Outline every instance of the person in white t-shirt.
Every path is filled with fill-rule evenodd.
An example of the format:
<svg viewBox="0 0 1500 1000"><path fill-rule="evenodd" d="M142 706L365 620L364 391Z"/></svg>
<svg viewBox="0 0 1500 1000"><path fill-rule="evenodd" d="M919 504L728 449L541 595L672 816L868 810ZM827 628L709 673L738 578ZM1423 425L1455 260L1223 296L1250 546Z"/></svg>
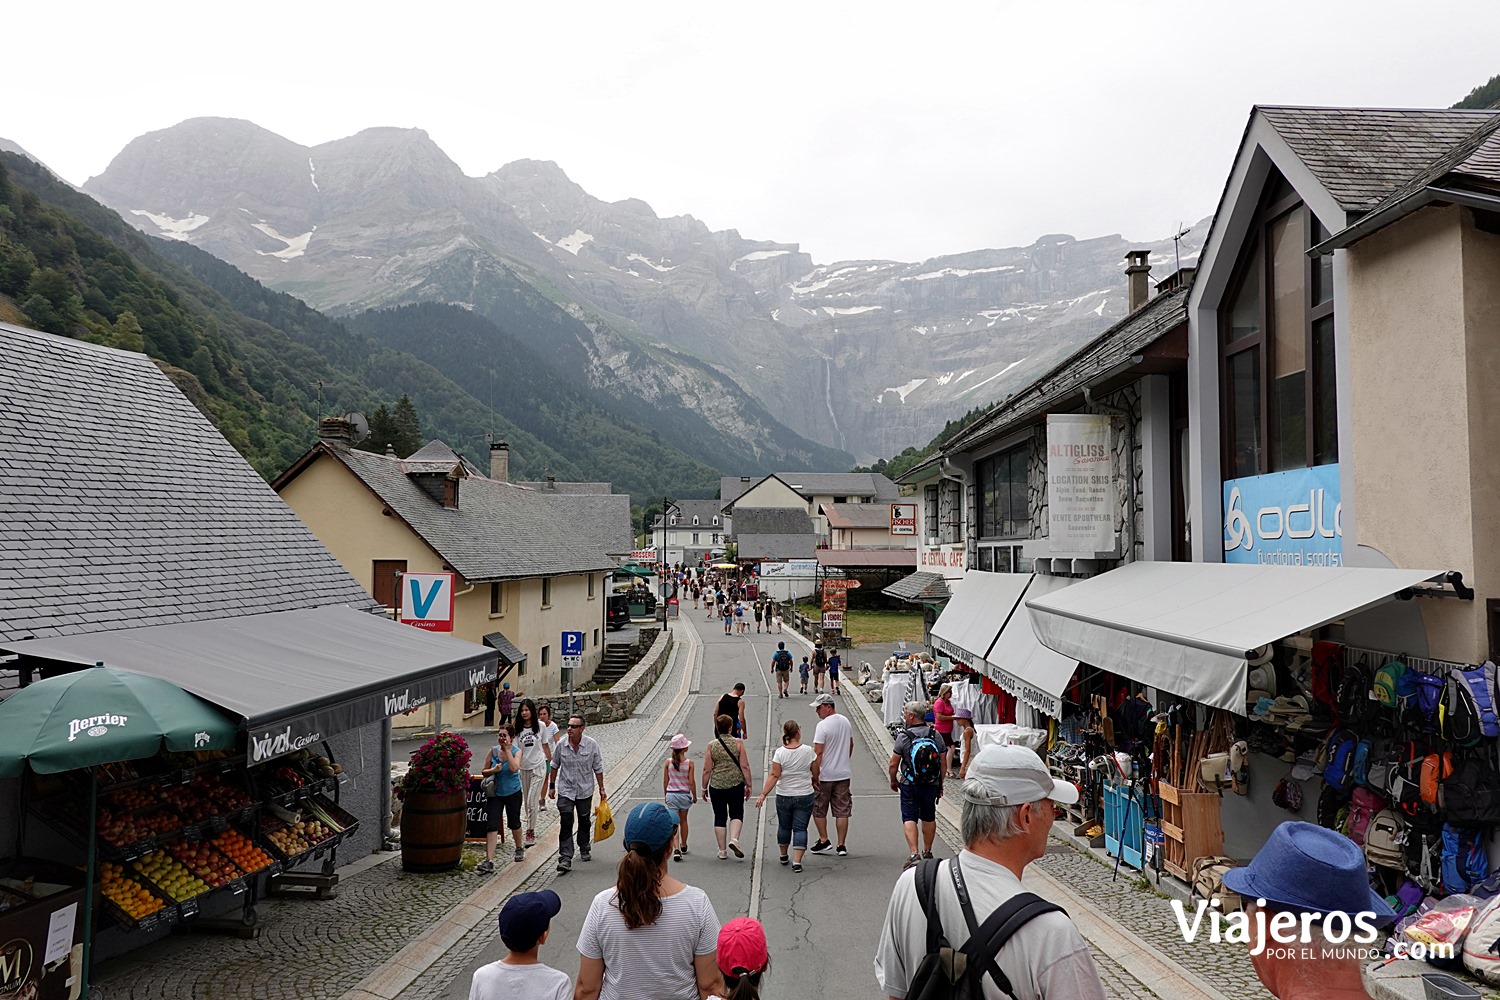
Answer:
<svg viewBox="0 0 1500 1000"><path fill-rule="evenodd" d="M840 856L847 856L846 842L852 807L851 791L853 740L852 726L848 719L836 711L833 697L827 693L819 695L811 704L820 719L813 736L814 750L818 759L820 781L813 804L813 818L817 831L817 840L810 849L816 854L823 854L835 848L828 838L827 819L830 808L833 814L838 838L836 853Z"/></svg>
<svg viewBox="0 0 1500 1000"><path fill-rule="evenodd" d="M548 792L555 788L555 769L552 763L552 757L563 734L553 719L550 705L543 704L538 707L538 716L540 724L540 732L548 748L548 758L546 770L547 788L540 797L539 810L546 811Z"/></svg>
<svg viewBox="0 0 1500 1000"><path fill-rule="evenodd" d="M813 748L802 744L800 726L794 719L783 723L783 745L775 751L762 791L754 803L760 809L772 790L776 789L777 835L781 864L786 865L790 859L792 872L801 873L803 857L807 846L807 825L812 812L815 792L819 782L817 755Z"/></svg>
<svg viewBox="0 0 1500 1000"><path fill-rule="evenodd" d="M547 770L551 764L552 747L542 729L537 708L531 698L521 699L517 709L514 726L516 747L521 757L522 797L525 833L524 843L527 849L535 845L536 818L547 787Z"/></svg>
<svg viewBox="0 0 1500 1000"><path fill-rule="evenodd" d="M1044 855L1054 816L1054 803L1075 804L1080 796L1075 786L1053 779L1036 752L1019 746L986 746L975 755L962 789L961 833L965 847L954 859L921 862L904 872L895 883L873 965L882 996L900 1000L908 995L914 975L926 954L929 919L917 894L918 875L926 870L933 878L932 906L947 942L957 950L965 946L973 929L964 912L952 866L958 865L963 884L978 924L1024 890L1021 881L1024 866ZM1074 1000L1104 1000L1105 992L1088 946L1066 912L1054 908L1032 915L1000 947L993 958L1016 1000L1041 1000L1064 997ZM989 1000L1001 1000L1007 995L989 974L982 978L982 995Z"/></svg>
<svg viewBox="0 0 1500 1000"><path fill-rule="evenodd" d="M706 893L669 875L668 860L677 832L677 819L660 801L635 805L624 823L623 841L626 852L619 865L616 883L594 897L576 944L581 957L574 1000L694 1000L724 991L724 982L714 962L720 923Z"/></svg>
<svg viewBox="0 0 1500 1000"><path fill-rule="evenodd" d="M573 1000L573 988L567 974L539 962L538 950L547 939L551 919L562 909L559 896L549 889L538 892L519 893L507 900L498 917L500 937L508 950L506 957L476 969L471 982L470 1000Z"/></svg>

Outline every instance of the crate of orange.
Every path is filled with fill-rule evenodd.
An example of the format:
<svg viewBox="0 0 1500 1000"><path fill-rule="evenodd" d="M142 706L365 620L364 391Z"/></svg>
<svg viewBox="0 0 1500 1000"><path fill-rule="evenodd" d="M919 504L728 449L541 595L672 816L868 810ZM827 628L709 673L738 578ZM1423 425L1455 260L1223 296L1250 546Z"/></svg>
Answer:
<svg viewBox="0 0 1500 1000"><path fill-rule="evenodd" d="M127 930L150 930L164 923L174 923L178 916L177 910L140 881L132 877L122 865L106 861L100 865L100 892L104 907L114 920Z"/></svg>
<svg viewBox="0 0 1500 1000"><path fill-rule="evenodd" d="M232 828L225 831L211 841L213 846L246 874L254 874L271 866L276 860L237 830Z"/></svg>

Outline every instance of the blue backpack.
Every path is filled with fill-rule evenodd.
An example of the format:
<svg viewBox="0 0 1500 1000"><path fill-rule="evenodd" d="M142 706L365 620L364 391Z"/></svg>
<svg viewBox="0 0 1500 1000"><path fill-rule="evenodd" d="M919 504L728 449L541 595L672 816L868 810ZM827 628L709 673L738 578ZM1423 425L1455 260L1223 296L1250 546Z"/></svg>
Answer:
<svg viewBox="0 0 1500 1000"><path fill-rule="evenodd" d="M1352 773L1352 779L1354 784L1364 787L1369 786L1369 768L1374 751L1373 740L1369 738L1360 740L1356 745L1353 756Z"/></svg>
<svg viewBox="0 0 1500 1000"><path fill-rule="evenodd" d="M1415 709L1420 727L1427 732L1435 732L1440 724L1439 715L1446 683L1443 677L1425 673L1417 675L1416 684Z"/></svg>
<svg viewBox="0 0 1500 1000"><path fill-rule="evenodd" d="M1463 671L1453 671L1447 679L1442 714L1442 731L1447 738L1460 746L1469 747L1476 746L1484 739L1492 739L1500 735L1500 720L1495 707L1495 665L1488 660L1484 665Z"/></svg>
<svg viewBox="0 0 1500 1000"><path fill-rule="evenodd" d="M940 785L942 781L942 761L943 753L931 736L914 737L905 757L906 773L913 783L927 785Z"/></svg>
<svg viewBox="0 0 1500 1000"><path fill-rule="evenodd" d="M1354 775L1353 771L1354 755L1357 742L1351 734L1343 730L1336 730L1329 738L1327 745L1326 763L1323 775L1324 784L1341 792L1347 792L1352 783Z"/></svg>
<svg viewBox="0 0 1500 1000"><path fill-rule="evenodd" d="M1448 894L1467 893L1475 885L1485 880L1489 873L1489 865L1485 847L1485 831L1481 828L1455 826L1446 822L1442 829L1441 879L1443 888Z"/></svg>

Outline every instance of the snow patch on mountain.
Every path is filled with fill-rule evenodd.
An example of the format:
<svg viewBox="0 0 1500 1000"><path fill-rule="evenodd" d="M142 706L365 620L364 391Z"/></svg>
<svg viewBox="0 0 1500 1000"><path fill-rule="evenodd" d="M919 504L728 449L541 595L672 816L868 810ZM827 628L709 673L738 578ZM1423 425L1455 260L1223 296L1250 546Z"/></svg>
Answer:
<svg viewBox="0 0 1500 1000"><path fill-rule="evenodd" d="M593 235L576 229L573 233L557 241L556 246L576 256L584 245L594 240Z"/></svg>
<svg viewBox="0 0 1500 1000"><path fill-rule="evenodd" d="M211 220L208 216L191 213L183 219L175 219L167 215L154 213L144 210L132 210L132 214L146 218L162 231L158 234L164 238L187 241L189 233Z"/></svg>
<svg viewBox="0 0 1500 1000"><path fill-rule="evenodd" d="M282 250L270 252L256 250L257 255L270 256L286 260L292 259L303 255L317 227L306 233L291 237L284 236L264 222L256 222L252 227L265 235L285 244Z"/></svg>
<svg viewBox="0 0 1500 1000"><path fill-rule="evenodd" d="M992 273L1000 273L1021 270L1017 267L1009 265L984 268L968 269L946 267L936 271L925 272L914 276L902 276L900 280L911 280L922 281L931 280L946 276L963 277L979 274Z"/></svg>
<svg viewBox="0 0 1500 1000"><path fill-rule="evenodd" d="M898 387L887 387L876 399L876 403L882 402L886 393L897 393L902 404L905 404L908 395L930 380L926 378L915 378Z"/></svg>
<svg viewBox="0 0 1500 1000"><path fill-rule="evenodd" d="M986 379L960 390L957 395L960 397L965 395L1002 376L1027 359L1023 358L1019 360L1011 363L1000 371Z"/></svg>
<svg viewBox="0 0 1500 1000"><path fill-rule="evenodd" d="M311 183L315 190L320 190L319 186L316 180L315 171L315 167L313 159L310 156L308 159L309 175Z"/></svg>
<svg viewBox="0 0 1500 1000"><path fill-rule="evenodd" d="M790 249L776 249L778 250L755 251L735 259L730 266L732 270L737 269L739 264L765 260L792 253Z"/></svg>
<svg viewBox="0 0 1500 1000"><path fill-rule="evenodd" d="M636 253L632 253L628 255L628 259L643 263L659 272L665 273L676 269L677 265L671 266L662 266L652 261L646 257ZM587 239L592 239L592 237L587 237Z"/></svg>
<svg viewBox="0 0 1500 1000"><path fill-rule="evenodd" d="M879 305L871 305L867 306L843 307L821 306L823 312L830 316L839 315L856 315L881 310L883 307Z"/></svg>

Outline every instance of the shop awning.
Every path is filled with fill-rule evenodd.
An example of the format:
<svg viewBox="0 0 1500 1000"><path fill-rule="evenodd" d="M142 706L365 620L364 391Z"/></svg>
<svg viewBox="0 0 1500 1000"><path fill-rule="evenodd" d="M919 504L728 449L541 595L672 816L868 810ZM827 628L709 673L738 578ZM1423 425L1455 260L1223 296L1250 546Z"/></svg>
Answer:
<svg viewBox="0 0 1500 1000"><path fill-rule="evenodd" d="M396 715L497 678L495 650L340 606L292 611L7 643L3 650L44 663L91 665L98 661L167 680L239 717L248 733L251 763L257 763L353 729Z"/></svg>
<svg viewBox="0 0 1500 1000"><path fill-rule="evenodd" d="M940 574L924 571L920 571L909 575L883 589L881 593L912 603L938 603L948 600L951 595L948 583Z"/></svg>
<svg viewBox="0 0 1500 1000"><path fill-rule="evenodd" d="M1048 648L1038 639L1025 606L1026 601L1054 593L1079 581L1073 578L1039 575L1033 577L1016 609L1004 626L979 669L1003 690L1042 713L1055 717L1061 717L1062 695L1078 665L1077 660Z"/></svg>
<svg viewBox="0 0 1500 1000"><path fill-rule="evenodd" d="M1030 574L1005 574L971 571L960 581L955 581L952 587L953 595L932 627L931 638L935 649L948 654L951 658L978 669L1003 625L1015 609L1031 578Z"/></svg>
<svg viewBox="0 0 1500 1000"><path fill-rule="evenodd" d="M1246 709L1247 658L1259 647L1381 604L1403 591L1446 575L1432 570L1266 566L1235 564L1135 562L1025 602L1038 639L1053 651L1188 699L1243 714Z"/></svg>
<svg viewBox="0 0 1500 1000"><path fill-rule="evenodd" d="M497 680L503 680L508 673L517 666L525 662L527 658L526 654L513 643L501 632L494 632L484 636L482 642L487 646L499 652L500 660Z"/></svg>

